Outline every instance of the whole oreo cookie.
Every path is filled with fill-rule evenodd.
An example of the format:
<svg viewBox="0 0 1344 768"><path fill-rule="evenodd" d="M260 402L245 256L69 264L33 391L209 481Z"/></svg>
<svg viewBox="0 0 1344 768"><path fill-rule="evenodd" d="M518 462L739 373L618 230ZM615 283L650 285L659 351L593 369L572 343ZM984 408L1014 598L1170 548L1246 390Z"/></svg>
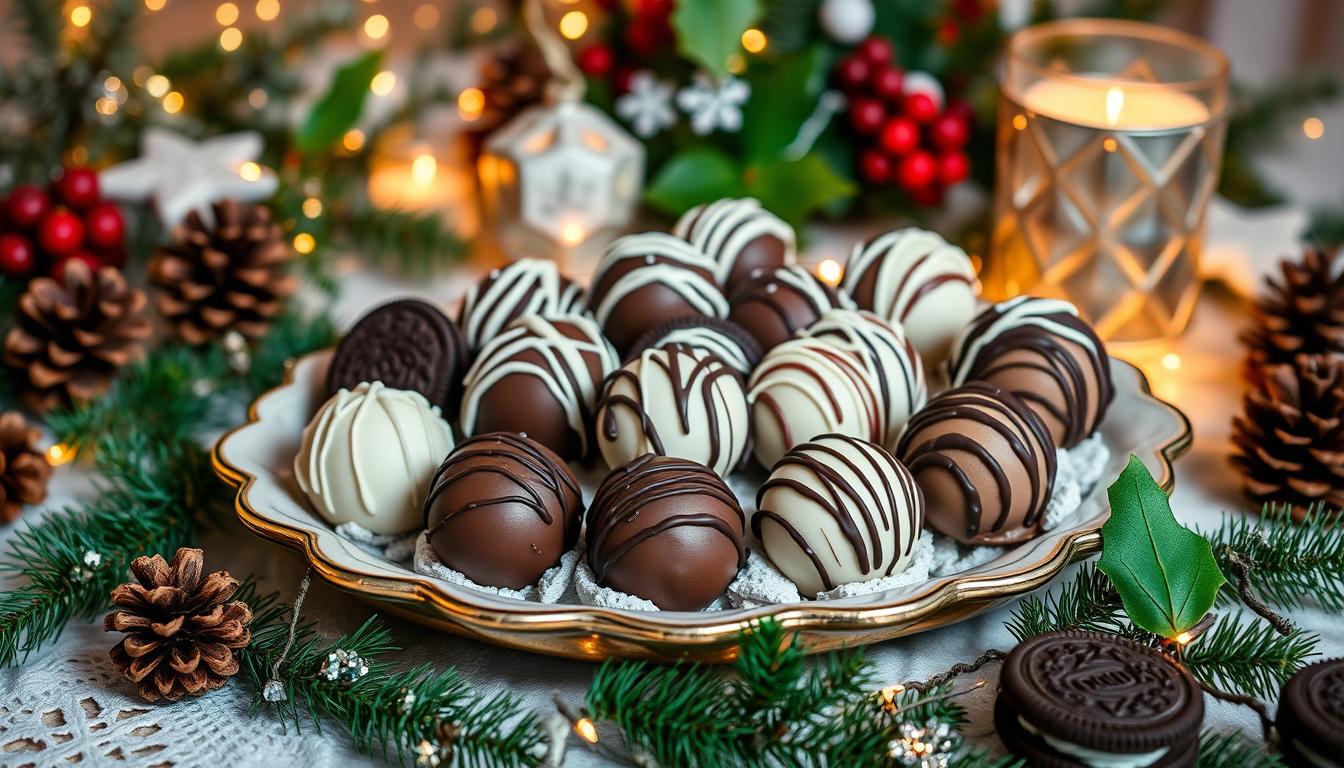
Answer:
<svg viewBox="0 0 1344 768"><path fill-rule="evenodd" d="M328 397L343 388L352 390L358 383L379 381L389 388L420 392L433 404L448 412L458 396L465 358L463 341L457 328L445 314L432 304L414 299L405 299L382 305L364 315L342 339L329 367L327 382Z"/></svg>
<svg viewBox="0 0 1344 768"><path fill-rule="evenodd" d="M1153 649L1133 641L1102 633L1076 631L1043 633L1022 643L1009 654L1003 665L995 711L996 729L1007 748L1030 765L1057 768L1096 765L1130 765L1157 768L1194 766L1198 755L1198 737L1204 714L1203 694L1197 682L1182 668Z"/></svg>
<svg viewBox="0 0 1344 768"><path fill-rule="evenodd" d="M1293 768L1312 768L1316 766L1344 766L1344 658L1314 663L1300 670L1290 679L1283 689L1276 721L1280 736L1280 748L1284 762Z"/></svg>

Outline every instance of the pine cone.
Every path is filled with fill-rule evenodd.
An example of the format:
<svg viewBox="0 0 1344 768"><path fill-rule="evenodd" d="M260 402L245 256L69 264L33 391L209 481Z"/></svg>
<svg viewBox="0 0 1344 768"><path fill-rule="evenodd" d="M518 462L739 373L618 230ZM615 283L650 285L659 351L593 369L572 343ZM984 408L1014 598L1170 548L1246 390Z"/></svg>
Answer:
<svg viewBox="0 0 1344 768"><path fill-rule="evenodd" d="M1303 355L1293 363L1265 366L1261 382L1248 391L1244 399L1244 415L1233 420L1234 464L1243 474L1243 485L1246 495L1260 504L1291 505L1294 517L1299 519L1314 505L1322 505L1332 510L1344 509L1344 357Z"/></svg>
<svg viewBox="0 0 1344 768"><path fill-rule="evenodd" d="M1253 312L1253 325L1241 338L1248 347L1248 372L1252 380L1259 377L1262 367L1277 364L1292 363L1298 355L1344 355L1344 278L1338 253L1308 248L1299 261L1285 260L1281 263L1281 276L1268 278L1266 295L1256 302Z"/></svg>
<svg viewBox="0 0 1344 768"><path fill-rule="evenodd" d="M246 647L251 639L248 626L253 614L243 601L229 601L240 584L224 570L203 576L203 551L198 549L180 548L169 565L160 555L138 557L131 563L131 571L139 583L120 584L112 593L113 604L121 608L104 617L104 629L127 634L109 653L114 666L137 685L140 695L149 702L165 699L175 701L185 694L196 695L219 688L240 669L234 650Z"/></svg>
<svg viewBox="0 0 1344 768"><path fill-rule="evenodd" d="M42 434L37 427L30 425L22 415L14 410L0 414L0 523L11 523L18 519L24 505L39 504L46 498L47 485L51 472L51 467L44 454L36 446Z"/></svg>
<svg viewBox="0 0 1344 768"><path fill-rule="evenodd" d="M551 75L540 52L535 45L520 43L497 48L486 53L480 64L480 77L478 85L485 97L484 109L480 118L470 125L472 130L485 131L506 122L524 109L543 100Z"/></svg>
<svg viewBox="0 0 1344 768"><path fill-rule="evenodd" d="M286 273L293 254L268 207L226 200L213 205L213 223L207 224L195 210L175 232L173 243L157 251L149 266L149 281L158 289L157 308L176 336L191 345L202 345L232 330L251 340L264 336L287 299L298 287L298 278Z"/></svg>
<svg viewBox="0 0 1344 768"><path fill-rule="evenodd" d="M16 324L5 337L5 364L23 372L22 388L26 402L34 411L45 412L57 404L86 402L104 393L118 370L143 354L143 342L152 334L152 327L144 312L146 301L143 291L129 287L121 273L112 267L101 267L95 275L83 262L73 259L66 261L62 284L44 276L33 279L19 300Z"/></svg>

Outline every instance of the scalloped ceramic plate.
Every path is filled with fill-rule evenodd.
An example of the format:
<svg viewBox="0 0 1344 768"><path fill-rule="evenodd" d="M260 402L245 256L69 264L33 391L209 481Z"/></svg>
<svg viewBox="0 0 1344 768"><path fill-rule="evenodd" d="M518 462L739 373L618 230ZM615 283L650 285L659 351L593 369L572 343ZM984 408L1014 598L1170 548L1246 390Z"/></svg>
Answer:
<svg viewBox="0 0 1344 768"><path fill-rule="evenodd" d="M322 579L378 607L417 622L505 646L561 656L593 660L613 657L667 659L687 657L720 661L730 657L737 633L749 622L769 615L800 634L811 652L863 644L948 625L1043 586L1073 561L1100 550L1100 527L1109 513L1103 482L1086 497L1074 522L1011 549L999 558L968 571L934 579L906 588L851 598L709 612L636 612L566 604L542 605L500 597L423 575L366 552L340 536L312 512L293 479L291 466L304 426L321 401L330 349L303 357L291 368L283 385L261 396L251 408L248 422L220 438L214 449L216 472L237 488L236 510L242 522L259 536L300 551ZM1132 452L1140 457L1169 492L1173 483L1172 461L1190 446L1190 422L1179 410L1153 396L1142 373L1128 363L1112 361L1117 395L1100 430L1111 452L1103 478L1117 476Z"/></svg>

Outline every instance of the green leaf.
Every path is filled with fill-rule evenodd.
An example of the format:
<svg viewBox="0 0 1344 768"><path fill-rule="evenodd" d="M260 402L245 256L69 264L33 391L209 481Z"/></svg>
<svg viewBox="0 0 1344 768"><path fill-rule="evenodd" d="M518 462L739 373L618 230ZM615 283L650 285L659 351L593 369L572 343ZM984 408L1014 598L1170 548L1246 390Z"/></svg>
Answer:
<svg viewBox="0 0 1344 768"><path fill-rule="evenodd" d="M381 67L383 52L379 50L366 53L339 68L328 90L313 107L296 135L296 144L300 151L307 153L317 152L328 148L357 123L370 90L370 84Z"/></svg>
<svg viewBox="0 0 1344 768"><path fill-rule="evenodd" d="M678 0L670 21L677 34L677 47L680 54L703 67L717 77L727 74L729 57L741 51L741 34L761 16L760 0Z"/></svg>
<svg viewBox="0 0 1344 768"><path fill-rule="evenodd" d="M735 197L743 194L739 169L734 161L721 151L710 148L694 148L674 156L665 164L646 190L645 199L648 204L669 214L678 215L695 205L726 197Z"/></svg>
<svg viewBox="0 0 1344 768"><path fill-rule="evenodd" d="M856 188L852 181L839 173L824 159L814 152L798 160L784 160L751 167L746 170L747 193L761 200L763 206L795 226L801 224L809 214L855 194Z"/></svg>
<svg viewBox="0 0 1344 768"><path fill-rule="evenodd" d="M1137 626L1162 637L1174 638L1195 625L1210 609L1225 578L1218 567L1207 539L1181 526L1172 513L1168 498L1139 459L1131 454L1130 463L1108 490L1112 514L1102 529L1103 551L1098 567L1109 577L1119 593L1126 613Z"/></svg>
<svg viewBox="0 0 1344 768"><path fill-rule="evenodd" d="M798 54L781 60L773 65L755 68L749 79L752 87L751 96L744 108L744 120L741 134L748 162L756 162L774 158L797 137L799 129L817 107L817 99L825 84L827 59L820 46L814 46Z"/></svg>

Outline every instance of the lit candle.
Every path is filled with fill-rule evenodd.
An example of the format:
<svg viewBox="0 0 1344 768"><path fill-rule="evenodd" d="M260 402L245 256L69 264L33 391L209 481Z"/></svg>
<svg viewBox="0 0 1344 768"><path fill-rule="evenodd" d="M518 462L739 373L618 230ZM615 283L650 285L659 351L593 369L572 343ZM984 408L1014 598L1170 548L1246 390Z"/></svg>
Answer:
<svg viewBox="0 0 1344 768"><path fill-rule="evenodd" d="M1077 76L1073 77L1038 81L1027 88L1022 97L1023 106L1034 113L1063 122L1103 129L1138 130L1162 130L1202 124L1211 118L1208 108L1196 98L1173 88L1159 84Z"/></svg>

